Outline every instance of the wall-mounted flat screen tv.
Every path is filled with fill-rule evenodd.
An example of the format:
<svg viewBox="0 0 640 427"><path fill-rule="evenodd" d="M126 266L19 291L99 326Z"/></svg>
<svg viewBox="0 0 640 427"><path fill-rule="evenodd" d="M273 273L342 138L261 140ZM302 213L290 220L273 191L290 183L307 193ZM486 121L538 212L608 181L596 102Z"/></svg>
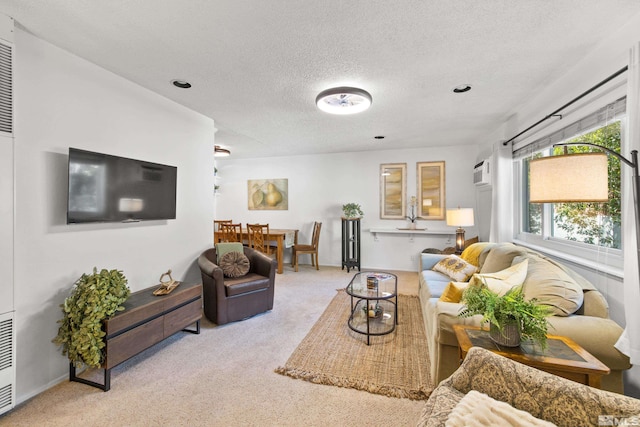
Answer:
<svg viewBox="0 0 640 427"><path fill-rule="evenodd" d="M73 148L69 148L68 177L68 194L67 223L116 222L124 222L148 220L164 220L176 218L177 167L110 155Z"/></svg>

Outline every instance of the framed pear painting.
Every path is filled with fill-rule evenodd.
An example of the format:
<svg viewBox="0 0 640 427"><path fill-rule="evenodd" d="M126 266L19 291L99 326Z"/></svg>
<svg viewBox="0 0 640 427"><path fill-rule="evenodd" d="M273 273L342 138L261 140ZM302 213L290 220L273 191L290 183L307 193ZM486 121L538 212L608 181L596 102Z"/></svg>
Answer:
<svg viewBox="0 0 640 427"><path fill-rule="evenodd" d="M288 179L270 179L248 180L248 210L288 210Z"/></svg>

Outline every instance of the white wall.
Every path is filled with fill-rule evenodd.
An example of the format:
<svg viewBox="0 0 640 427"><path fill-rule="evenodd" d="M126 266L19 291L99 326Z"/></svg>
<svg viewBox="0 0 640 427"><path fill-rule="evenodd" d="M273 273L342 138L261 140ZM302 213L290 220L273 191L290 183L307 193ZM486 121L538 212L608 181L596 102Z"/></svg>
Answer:
<svg viewBox="0 0 640 427"><path fill-rule="evenodd" d="M62 316L59 307L77 278L95 267L123 270L132 291L156 285L161 274L171 268L175 279L194 278L200 280L195 259L211 243L213 208L213 164L214 126L213 121L53 46L21 30L16 30L14 69L15 129L15 302L17 321L17 401L23 401L68 376L68 361L51 341L57 333L56 321ZM69 146L178 166L177 220L128 224L66 225L67 175L67 154Z"/></svg>
<svg viewBox="0 0 640 427"><path fill-rule="evenodd" d="M476 194L473 182L473 168L476 158L477 147L471 145L452 147L434 147L406 150L388 150L320 155L245 159L226 158L217 160L220 193L216 198L216 219L231 219L241 223L268 222L272 228L300 228L299 242L310 242L313 220L323 222L319 251L319 265L341 266L341 205L351 202L360 204L365 214L362 220L361 267L418 271L418 253L428 247L442 248L454 245L455 228L446 226L444 221L418 221L418 226L436 230L449 229L452 234L448 242L446 236L417 236L412 240L406 235L379 234L375 242L369 228L388 228L407 227L407 220L380 220L379 177L381 163L407 163L407 196L416 195L416 162L445 161L446 181L446 205L450 208L459 206L476 208ZM248 211L247 179L269 179L288 178L289 207L287 211L264 210ZM477 235L476 227L468 227L466 236L471 237ZM300 263L310 263L308 257L300 257Z"/></svg>

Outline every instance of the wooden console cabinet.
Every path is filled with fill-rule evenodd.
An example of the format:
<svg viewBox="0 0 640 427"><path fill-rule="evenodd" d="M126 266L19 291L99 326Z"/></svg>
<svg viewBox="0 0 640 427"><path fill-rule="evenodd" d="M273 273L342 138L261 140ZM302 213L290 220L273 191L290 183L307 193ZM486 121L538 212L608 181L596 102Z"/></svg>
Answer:
<svg viewBox="0 0 640 427"><path fill-rule="evenodd" d="M151 293L158 287L156 286L132 293L124 304L125 310L102 322L105 333L105 358L102 368L104 372L104 383L102 384L76 376L76 369L71 362L70 367L70 381L79 382L100 388L105 391L110 390L110 374L112 368L179 331L184 331L199 334L202 314L202 284L186 284L182 283L168 295L155 296ZM196 329L185 329L194 323Z"/></svg>

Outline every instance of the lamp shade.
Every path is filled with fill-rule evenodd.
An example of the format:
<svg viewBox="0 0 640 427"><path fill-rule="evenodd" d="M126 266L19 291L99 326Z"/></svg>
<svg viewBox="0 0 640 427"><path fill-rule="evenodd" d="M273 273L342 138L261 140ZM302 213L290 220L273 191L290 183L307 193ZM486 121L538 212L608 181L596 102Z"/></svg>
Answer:
<svg viewBox="0 0 640 427"><path fill-rule="evenodd" d="M603 153L587 153L547 157L531 160L529 180L530 184L530 203L560 203L583 202L606 202L608 198L608 182L607 155Z"/></svg>
<svg viewBox="0 0 640 427"><path fill-rule="evenodd" d="M446 213L446 221L447 225L461 227L470 226L474 226L474 213L472 208L458 208L454 209L448 209Z"/></svg>

